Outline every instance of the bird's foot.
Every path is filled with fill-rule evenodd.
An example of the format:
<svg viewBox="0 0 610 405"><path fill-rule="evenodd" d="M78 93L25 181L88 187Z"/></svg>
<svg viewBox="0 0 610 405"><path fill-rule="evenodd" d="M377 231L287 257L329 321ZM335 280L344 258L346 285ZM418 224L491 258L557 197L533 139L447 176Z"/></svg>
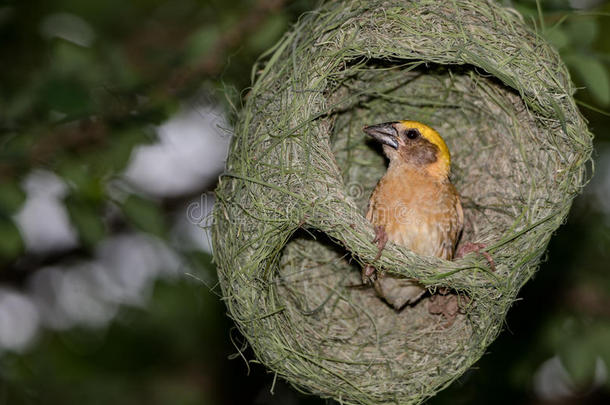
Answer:
<svg viewBox="0 0 610 405"><path fill-rule="evenodd" d="M383 225L378 225L374 227L375 233L375 237L372 242L378 246L378 252L374 260L374 261L378 260L381 256L383 250L388 240L388 236ZM369 264L364 266L362 270L361 276L363 284L370 284L377 280L377 270L373 265Z"/></svg>
<svg viewBox="0 0 610 405"><path fill-rule="evenodd" d="M460 258L464 257L467 253L475 252L480 254L485 257L492 271L495 272L496 268L495 263L491 255L488 252L481 250L486 248L486 245L481 243L464 242L460 245L455 254L455 258Z"/></svg>
<svg viewBox="0 0 610 405"><path fill-rule="evenodd" d="M376 268L370 264L363 267L361 275L362 280L362 284L365 285L369 284L373 282L377 279L376 274Z"/></svg>
<svg viewBox="0 0 610 405"><path fill-rule="evenodd" d="M375 260L379 259L381 256L382 251L387 243L388 239L388 236L383 225L378 225L374 227L375 233L375 237L372 242L372 243L376 244L378 248L378 252L376 258L375 256Z"/></svg>
<svg viewBox="0 0 610 405"><path fill-rule="evenodd" d="M438 289L438 292L430 297L428 303L428 310L431 315L442 315L445 320L444 328L448 328L455 322L457 315L464 312L464 306L470 302L470 298L462 296L461 297L454 293L451 293L448 288L443 287Z"/></svg>

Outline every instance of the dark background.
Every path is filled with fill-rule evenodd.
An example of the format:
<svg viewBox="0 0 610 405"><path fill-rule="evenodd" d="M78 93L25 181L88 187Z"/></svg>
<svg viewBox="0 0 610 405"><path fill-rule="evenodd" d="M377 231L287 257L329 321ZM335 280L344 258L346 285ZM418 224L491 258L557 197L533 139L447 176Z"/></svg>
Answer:
<svg viewBox="0 0 610 405"><path fill-rule="evenodd" d="M281 382L270 392L273 376L235 354L243 345L220 299L206 231L206 215L214 200L210 194L224 161L232 120L248 88L252 64L262 52L272 46L303 12L316 8L316 0L129 0L0 1L0 404L321 404L327 401L300 394ZM595 176L575 203L568 221L556 234L537 276L525 286L507 319L504 332L475 367L429 403L436 404L610 404L610 117L610 49L610 3L592 0L502 1L522 12L528 22L559 49L580 89L576 96L595 136Z"/></svg>

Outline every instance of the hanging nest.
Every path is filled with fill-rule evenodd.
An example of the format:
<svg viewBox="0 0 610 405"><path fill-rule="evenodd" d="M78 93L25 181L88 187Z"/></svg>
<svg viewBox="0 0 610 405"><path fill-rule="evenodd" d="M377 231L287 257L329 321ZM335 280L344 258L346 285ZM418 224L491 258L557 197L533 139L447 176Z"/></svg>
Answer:
<svg viewBox="0 0 610 405"><path fill-rule="evenodd" d="M521 287L535 272L552 234L566 218L571 202L587 180L586 166L590 158L592 137L575 105L570 77L557 52L525 25L519 13L490 1L473 0L437 1L356 0L330 3L302 18L264 58L254 71L256 79L238 120L225 174L221 177L214 214L213 245L223 294L229 313L261 363L299 389L348 404L417 404L448 385L479 359L501 329L506 313ZM425 299L396 312L369 289L358 288L361 266L374 261L378 248L372 243L373 229L364 217L368 197L387 166L381 151L361 132L364 125L401 119L419 120L439 130L453 154L452 180L460 193L465 211L465 228L461 241L485 242L498 270L491 271L484 257L475 254L453 261L419 256L390 242L375 265L381 272L417 279L431 290L445 285L460 294L464 313L448 328L442 316L429 314Z"/></svg>

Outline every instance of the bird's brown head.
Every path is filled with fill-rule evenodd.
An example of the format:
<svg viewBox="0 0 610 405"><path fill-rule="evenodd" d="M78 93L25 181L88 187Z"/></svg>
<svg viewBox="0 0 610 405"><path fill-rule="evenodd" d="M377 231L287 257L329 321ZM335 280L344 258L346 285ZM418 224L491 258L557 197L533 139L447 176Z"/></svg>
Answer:
<svg viewBox="0 0 610 405"><path fill-rule="evenodd" d="M397 165L406 164L418 168L427 170L431 174L440 178L447 178L450 170L450 152L442 137L431 127L416 121L396 121L363 127L364 132L383 144L384 153L390 160L390 165Z"/></svg>

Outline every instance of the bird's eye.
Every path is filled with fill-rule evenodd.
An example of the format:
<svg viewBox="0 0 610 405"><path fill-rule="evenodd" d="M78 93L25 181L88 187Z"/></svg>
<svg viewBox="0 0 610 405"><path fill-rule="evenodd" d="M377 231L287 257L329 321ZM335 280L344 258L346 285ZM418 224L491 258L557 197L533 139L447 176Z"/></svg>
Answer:
<svg viewBox="0 0 610 405"><path fill-rule="evenodd" d="M406 131L406 137L409 139L413 140L419 137L420 135L419 131L416 129L410 129Z"/></svg>

